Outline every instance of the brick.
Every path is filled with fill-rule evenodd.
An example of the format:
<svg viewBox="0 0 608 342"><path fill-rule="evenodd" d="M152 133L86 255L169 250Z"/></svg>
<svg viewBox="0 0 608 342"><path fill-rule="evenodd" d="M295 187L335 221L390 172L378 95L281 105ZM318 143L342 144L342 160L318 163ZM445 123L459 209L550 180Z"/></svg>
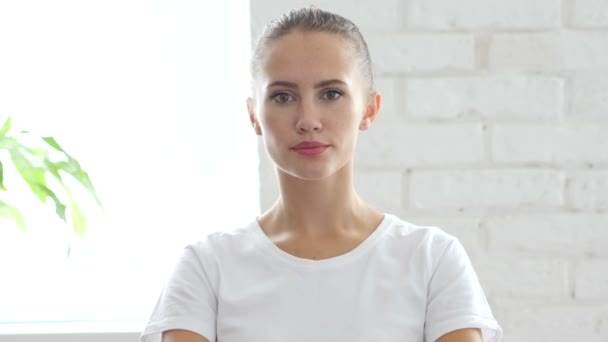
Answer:
<svg viewBox="0 0 608 342"><path fill-rule="evenodd" d="M514 256L503 259L497 258L488 258L478 266L478 272L480 281L488 295L494 297L521 298L539 299L540 298L568 298L571 292L568 283L568 264L565 260L545 259L524 259Z"/></svg>
<svg viewBox="0 0 608 342"><path fill-rule="evenodd" d="M379 210L391 213L397 213L403 209L404 184L403 180L404 176L403 172L399 171L362 170L361 170L356 170L354 178L355 187L358 194L364 199Z"/></svg>
<svg viewBox="0 0 608 342"><path fill-rule="evenodd" d="M395 34L369 35L368 42L375 72L383 73L399 73L456 70L473 70L475 66L475 45L473 36L466 34L432 34L395 33Z"/></svg>
<svg viewBox="0 0 608 342"><path fill-rule="evenodd" d="M577 118L604 119L608 119L608 73L597 73L592 76L580 76L574 79L572 83L571 95L572 101L570 110L568 114L570 117Z"/></svg>
<svg viewBox="0 0 608 342"><path fill-rule="evenodd" d="M498 162L523 162L532 163L536 162L555 163L599 163L608 161L608 124L569 123L552 125L540 124L497 124L494 128L491 142L493 159Z"/></svg>
<svg viewBox="0 0 608 342"><path fill-rule="evenodd" d="M482 130L479 124L460 123L456 124L410 124L374 125L371 129L360 134L356 159L361 166L368 167L376 167L380 164L384 167L406 167L426 165L443 165L478 162L482 159Z"/></svg>
<svg viewBox="0 0 608 342"><path fill-rule="evenodd" d="M561 25L561 5L559 0L512 0L508 1L500 0L466 0L456 1L434 0L413 0L408 2L407 19L407 26L414 28L443 29L477 29L481 28L498 29L510 28L525 29L555 28Z"/></svg>
<svg viewBox="0 0 608 342"><path fill-rule="evenodd" d="M604 0L573 0L572 9L572 26L584 28L602 28L608 27L608 3Z"/></svg>
<svg viewBox="0 0 608 342"><path fill-rule="evenodd" d="M411 79L406 82L406 115L421 118L454 118L470 116L534 119L554 119L560 116L563 90L563 81L558 78L516 75L507 75L503 76L475 77L456 77L437 79Z"/></svg>
<svg viewBox="0 0 608 342"><path fill-rule="evenodd" d="M608 211L608 170L598 170L596 171L580 172L573 174L567 189L567 195L574 209L589 211ZM607 231L608 229L608 219L606 223ZM608 241L605 246L608 246Z"/></svg>
<svg viewBox="0 0 608 342"><path fill-rule="evenodd" d="M360 29L364 33L376 31L397 31L403 28L403 12L401 9L402 1L398 0L381 0L372 2L364 0L343 1L327 0L318 0L313 2L316 7L339 14L353 21ZM253 37L257 37L261 33L263 28L267 23L293 8L306 7L311 6L311 1L299 0L282 1L278 0L257 0L250 3L251 21ZM377 10L382 7L382 11Z"/></svg>
<svg viewBox="0 0 608 342"><path fill-rule="evenodd" d="M597 325L598 332L604 337L604 342L608 336L608 307L605 307L602 316L601 316Z"/></svg>
<svg viewBox="0 0 608 342"><path fill-rule="evenodd" d="M381 94L381 104L380 111L375 122L378 123L393 123L404 122L404 108L402 92L402 82L400 79L392 77L377 77L374 81L376 90Z"/></svg>
<svg viewBox="0 0 608 342"><path fill-rule="evenodd" d="M599 299L608 300L608 260L596 259L598 260L588 260L581 262L576 265L575 278L575 290L574 288L575 297L581 299Z"/></svg>
<svg viewBox="0 0 608 342"><path fill-rule="evenodd" d="M578 32L566 31L546 33L518 33L496 34L490 42L488 63L490 68L499 69L516 69L547 70L551 71L560 70L591 70L595 71L608 69L608 39L605 32L596 32L582 31Z"/></svg>
<svg viewBox="0 0 608 342"><path fill-rule="evenodd" d="M506 208L555 207L562 205L563 175L558 171L531 169L511 169L503 170L416 171L411 172L410 187L410 205L415 208L428 209L434 208L469 209Z"/></svg>
<svg viewBox="0 0 608 342"><path fill-rule="evenodd" d="M570 257L581 257L585 255L608 256L608 215L578 214L563 213L559 214L539 214L493 217L488 217L483 220L482 225L488 231L488 249L494 253L509 255L516 253L541 256Z"/></svg>
<svg viewBox="0 0 608 342"><path fill-rule="evenodd" d="M605 341L595 330L598 322L606 308L593 302L588 304L567 302L568 301L553 303L549 302L525 300L515 300L506 298L497 301L492 307L495 315L505 333L505 341L554 341L558 342L577 341L592 341L596 342Z"/></svg>

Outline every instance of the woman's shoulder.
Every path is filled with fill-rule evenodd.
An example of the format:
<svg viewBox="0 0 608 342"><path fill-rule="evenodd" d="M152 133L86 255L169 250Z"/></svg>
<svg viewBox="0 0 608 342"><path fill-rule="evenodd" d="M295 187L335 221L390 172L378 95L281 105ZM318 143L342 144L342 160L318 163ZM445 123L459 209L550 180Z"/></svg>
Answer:
<svg viewBox="0 0 608 342"><path fill-rule="evenodd" d="M197 253L218 252L224 250L234 250L235 247L241 248L245 247L253 242L257 236L256 227L256 221L252 221L238 226L217 230L213 230L205 234L202 238L187 245L186 248L190 248Z"/></svg>
<svg viewBox="0 0 608 342"><path fill-rule="evenodd" d="M403 218L395 215L386 213L388 224L386 228L388 240L393 243L413 245L419 248L441 249L450 244L458 241L457 237L445 231L443 227L414 223L414 221L407 218Z"/></svg>

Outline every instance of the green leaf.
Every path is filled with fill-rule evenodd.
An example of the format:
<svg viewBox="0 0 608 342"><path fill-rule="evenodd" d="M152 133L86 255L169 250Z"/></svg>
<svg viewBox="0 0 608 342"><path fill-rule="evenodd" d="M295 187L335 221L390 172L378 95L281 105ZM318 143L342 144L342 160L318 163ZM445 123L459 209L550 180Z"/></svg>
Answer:
<svg viewBox="0 0 608 342"><path fill-rule="evenodd" d="M47 154L45 150L42 148L34 148L21 145L20 148L24 151L28 152L29 154L30 155L38 159L41 159L46 158Z"/></svg>
<svg viewBox="0 0 608 342"><path fill-rule="evenodd" d="M35 167L24 155L19 149L11 149L10 153L12 160L20 174L37 197L44 203L46 203L46 194L38 185L46 186L45 174L45 170L43 168Z"/></svg>
<svg viewBox="0 0 608 342"><path fill-rule="evenodd" d="M59 172L60 168L57 164L45 157L43 163L45 166L48 172L54 176L59 182L63 183L61 176Z"/></svg>
<svg viewBox="0 0 608 342"><path fill-rule="evenodd" d="M66 205L63 204L55 194L54 192L45 186L41 185L38 185L43 192L53 200L56 208L56 212L59 217L65 222L66 222L66 217L65 213L66 209Z"/></svg>
<svg viewBox="0 0 608 342"><path fill-rule="evenodd" d="M83 170L77 160L71 157L70 156L68 162L59 162L55 164L58 168L66 172L72 176L84 187L85 187L94 198L99 206L102 207L101 202L87 173Z"/></svg>
<svg viewBox="0 0 608 342"><path fill-rule="evenodd" d="M5 217L15 222L20 229L25 232L26 228L25 221L20 211L15 207L5 202L0 201L0 216Z"/></svg>
<svg viewBox="0 0 608 342"><path fill-rule="evenodd" d="M16 140L13 138L6 136L4 136L0 135L0 149L5 149L9 150L13 148L16 144Z"/></svg>
<svg viewBox="0 0 608 342"><path fill-rule="evenodd" d="M67 155L67 154L60 146L53 137L42 137L43 140L49 145L55 149Z"/></svg>
<svg viewBox="0 0 608 342"><path fill-rule="evenodd" d="M66 187L65 189L69 199L69 205L71 222L72 224L74 233L79 237L81 237L85 234L86 230L86 218L81 211L80 207L76 201L73 197L70 190Z"/></svg>
<svg viewBox="0 0 608 342"><path fill-rule="evenodd" d="M67 157L67 161L62 161L54 163L47 159L45 159L44 163L48 171L57 179L62 183L64 183L58 170L62 170L66 172L76 179L84 188L88 190L100 207L104 207L103 206L87 173L82 168L79 162L64 150L53 137L43 137L42 139L50 146L56 150L63 153Z"/></svg>
<svg viewBox="0 0 608 342"><path fill-rule="evenodd" d="M79 162L64 150L57 142L54 138L49 136L50 137L44 137L42 138L48 145L52 147L56 150L63 153L69 160L66 162L62 162L54 163L52 167L49 168L49 171L56 170L60 169L66 172L72 176L84 187L85 187L94 198L99 206L102 207L101 202L88 175L82 168ZM56 178L57 178L61 181L60 177L54 174Z"/></svg>
<svg viewBox="0 0 608 342"><path fill-rule="evenodd" d="M3 183L3 165L1 161L0 162L0 190L4 190L5 191L7 190Z"/></svg>
<svg viewBox="0 0 608 342"><path fill-rule="evenodd" d="M2 136L6 134L10 129L11 125L11 118L9 117L5 122L0 130L0 136Z"/></svg>

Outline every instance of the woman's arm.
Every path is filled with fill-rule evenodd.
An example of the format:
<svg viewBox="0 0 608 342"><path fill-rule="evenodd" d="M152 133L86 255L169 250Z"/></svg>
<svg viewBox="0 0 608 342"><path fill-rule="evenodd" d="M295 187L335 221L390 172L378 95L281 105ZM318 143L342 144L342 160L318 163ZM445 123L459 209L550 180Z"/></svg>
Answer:
<svg viewBox="0 0 608 342"><path fill-rule="evenodd" d="M210 342L206 338L200 335L190 331L184 330L169 330L162 333L162 342Z"/></svg>
<svg viewBox="0 0 608 342"><path fill-rule="evenodd" d="M439 338L436 342L483 342L482 335L480 329L474 328L468 328L454 331L446 334Z"/></svg>
<svg viewBox="0 0 608 342"><path fill-rule="evenodd" d="M469 328L471 329L463 329L454 331L444 335L437 340L437 342L482 342L482 337L479 329ZM170 330L163 333L162 342L210 342L202 336L192 332L184 330Z"/></svg>

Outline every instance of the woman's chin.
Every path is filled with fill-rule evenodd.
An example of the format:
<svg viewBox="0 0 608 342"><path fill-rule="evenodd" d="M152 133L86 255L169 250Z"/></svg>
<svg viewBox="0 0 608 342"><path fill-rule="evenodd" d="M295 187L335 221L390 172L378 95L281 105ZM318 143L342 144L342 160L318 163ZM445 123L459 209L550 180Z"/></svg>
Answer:
<svg viewBox="0 0 608 342"><path fill-rule="evenodd" d="M327 163L322 164L298 166L300 167L282 168L278 167L278 171L284 173L290 177L306 181L319 181L331 178L339 178L344 177L348 178L348 169L345 164L341 167L338 165L330 165Z"/></svg>

